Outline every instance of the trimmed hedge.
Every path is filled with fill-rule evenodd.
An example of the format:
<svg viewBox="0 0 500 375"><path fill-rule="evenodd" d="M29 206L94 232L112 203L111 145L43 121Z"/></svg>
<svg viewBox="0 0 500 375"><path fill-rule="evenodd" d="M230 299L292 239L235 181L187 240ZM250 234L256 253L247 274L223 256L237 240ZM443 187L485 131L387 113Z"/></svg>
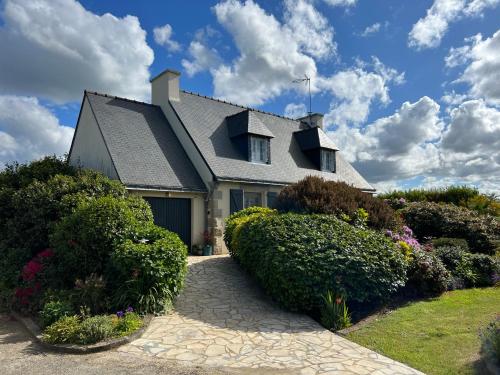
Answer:
<svg viewBox="0 0 500 375"><path fill-rule="evenodd" d="M237 250L237 245L236 241L233 245L233 237L236 237L242 227L244 223L258 218L265 215L277 214L277 210L263 207L252 206L239 211L234 213L225 220L224 241L229 252L231 256L237 260L238 259Z"/></svg>
<svg viewBox="0 0 500 375"><path fill-rule="evenodd" d="M404 285L406 266L403 254L397 249L389 239L379 232L354 227L330 215L304 215L290 213L277 215L264 215L257 220L252 220L245 223L237 235L238 250L238 258L242 266L255 276L258 281L270 295L282 305L292 310L315 311L322 305L325 293L329 290L345 295L348 301L363 302L376 302L387 299L391 293Z"/></svg>
<svg viewBox="0 0 500 375"><path fill-rule="evenodd" d="M500 233L500 222L493 217L488 215L481 215L468 209L448 204L440 204L424 202L410 203L408 206L401 210L403 217L408 226L412 228L417 237L422 240L427 237L453 237L466 239L471 252L476 252L490 254L495 254L496 242Z"/></svg>
<svg viewBox="0 0 500 375"><path fill-rule="evenodd" d="M109 257L116 247L127 239L141 226L153 220L151 210L147 202L138 197L129 197L121 199L110 196L100 198L82 202L70 215L66 216L55 225L50 241L56 255L57 267L56 278L61 281L62 287L70 287L74 285L75 279L84 279L91 274L102 275L107 265Z"/></svg>
<svg viewBox="0 0 500 375"><path fill-rule="evenodd" d="M153 225L147 225L135 233L134 240L128 239L118 246L111 256L108 272L110 281L113 291L113 302L115 307L126 306L135 306L138 311L145 313L161 313L165 308L165 304L178 295L182 287L187 270L187 247L177 234Z"/></svg>
<svg viewBox="0 0 500 375"><path fill-rule="evenodd" d="M322 178L313 176L309 176L299 182L283 188L278 196L276 203L276 208L281 212L291 212L313 214L332 214L342 219L347 215L350 220L354 220L358 213L358 209L363 208L368 214L368 226L379 229L393 229L400 224L394 211L387 203L371 195L349 185L343 182L326 181Z"/></svg>

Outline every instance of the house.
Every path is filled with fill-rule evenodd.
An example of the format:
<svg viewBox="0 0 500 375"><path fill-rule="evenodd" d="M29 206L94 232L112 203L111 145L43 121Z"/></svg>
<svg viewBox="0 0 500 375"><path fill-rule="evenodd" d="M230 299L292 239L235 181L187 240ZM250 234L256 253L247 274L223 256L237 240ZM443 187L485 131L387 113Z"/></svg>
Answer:
<svg viewBox="0 0 500 375"><path fill-rule="evenodd" d="M152 95L151 104L93 92L85 91L76 129L69 154L69 163L99 170L111 178L120 180L129 190L146 198L151 203L156 223L178 233L188 246L202 243L204 230L208 230L213 236L215 254L227 252L223 241L224 219L233 212L252 205L271 206L281 188L313 174L329 180L344 181L364 191L374 192L373 188L344 158L333 142L322 129L323 115L317 114L298 119L292 119L180 90L179 85L180 72L167 70L151 80Z"/></svg>

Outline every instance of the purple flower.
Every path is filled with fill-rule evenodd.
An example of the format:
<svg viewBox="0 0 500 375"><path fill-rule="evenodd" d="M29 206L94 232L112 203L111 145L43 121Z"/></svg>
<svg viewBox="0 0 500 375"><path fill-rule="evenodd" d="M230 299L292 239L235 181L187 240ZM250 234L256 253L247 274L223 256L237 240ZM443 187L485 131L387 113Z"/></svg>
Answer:
<svg viewBox="0 0 500 375"><path fill-rule="evenodd" d="M130 313L134 311L134 310L130 305L128 308L127 306L126 312Z"/></svg>
<svg viewBox="0 0 500 375"><path fill-rule="evenodd" d="M400 204L405 204L406 202L406 200L404 198L400 198L399 201Z"/></svg>
<svg viewBox="0 0 500 375"><path fill-rule="evenodd" d="M122 318L124 316L124 312L122 311L118 311L116 314L118 318Z"/></svg>

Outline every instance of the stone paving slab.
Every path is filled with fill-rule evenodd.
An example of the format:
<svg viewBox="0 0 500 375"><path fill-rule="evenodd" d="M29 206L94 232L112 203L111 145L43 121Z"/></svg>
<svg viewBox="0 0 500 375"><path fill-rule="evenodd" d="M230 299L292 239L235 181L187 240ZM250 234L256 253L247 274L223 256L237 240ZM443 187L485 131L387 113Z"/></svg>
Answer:
<svg viewBox="0 0 500 375"><path fill-rule="evenodd" d="M374 352L326 330L308 316L284 311L271 302L242 270L227 256L189 257L189 270L184 289L176 302L173 312L165 316L155 318L142 338L118 349L119 351L173 360L189 365L232 368L243 368L265 370L276 369L278 373L309 375L326 374L371 374L378 375L401 374L423 374L418 371Z"/></svg>

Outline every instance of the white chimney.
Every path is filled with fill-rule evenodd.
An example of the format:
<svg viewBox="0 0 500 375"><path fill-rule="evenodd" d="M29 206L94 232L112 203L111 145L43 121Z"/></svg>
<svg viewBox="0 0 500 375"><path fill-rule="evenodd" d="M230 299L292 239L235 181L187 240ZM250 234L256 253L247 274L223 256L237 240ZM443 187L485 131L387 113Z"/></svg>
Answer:
<svg viewBox="0 0 500 375"><path fill-rule="evenodd" d="M323 129L323 119L324 115L319 113L310 113L312 114L296 119L299 121L306 124L310 127L318 127L322 129Z"/></svg>
<svg viewBox="0 0 500 375"><path fill-rule="evenodd" d="M151 84L151 103L155 105L164 106L166 105L168 101L180 101L179 82L180 72L171 69L167 69L155 77L150 80Z"/></svg>

